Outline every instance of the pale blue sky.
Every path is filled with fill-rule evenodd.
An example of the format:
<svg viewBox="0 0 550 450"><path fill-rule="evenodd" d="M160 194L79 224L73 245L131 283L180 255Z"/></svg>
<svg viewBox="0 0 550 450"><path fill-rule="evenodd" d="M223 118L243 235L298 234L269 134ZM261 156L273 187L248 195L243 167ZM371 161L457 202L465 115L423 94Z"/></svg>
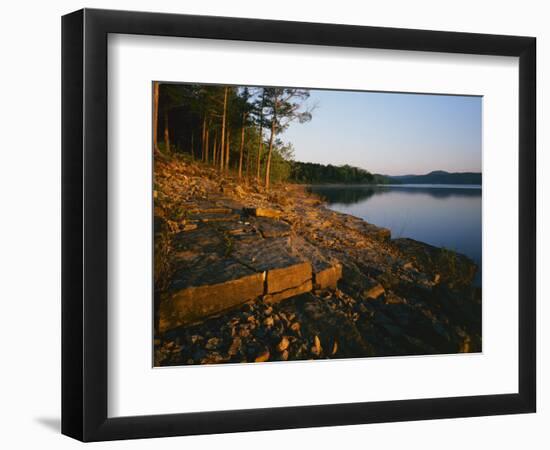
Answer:
<svg viewBox="0 0 550 450"><path fill-rule="evenodd" d="M311 122L304 124L293 123L281 137L285 141L292 142L295 148L295 159L299 161L338 165L347 164L364 168L373 173L394 175L427 173L433 170L446 170L452 172L481 171L481 144L482 140L481 121L482 99L478 97L414 94L312 90L308 103L317 105Z"/></svg>

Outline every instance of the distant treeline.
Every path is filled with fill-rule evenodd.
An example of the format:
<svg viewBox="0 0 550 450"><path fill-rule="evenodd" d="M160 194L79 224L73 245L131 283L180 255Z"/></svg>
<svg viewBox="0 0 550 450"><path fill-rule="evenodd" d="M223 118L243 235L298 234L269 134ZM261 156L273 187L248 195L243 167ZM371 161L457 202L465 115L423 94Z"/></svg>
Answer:
<svg viewBox="0 0 550 450"><path fill-rule="evenodd" d="M374 185L381 184L434 184L481 185L482 179L481 173L470 172L454 173L438 170L422 175L413 175L393 176L374 174L364 169L348 165L336 166L305 162L291 161L290 174L289 172L288 181L296 183L307 184L370 184Z"/></svg>
<svg viewBox="0 0 550 450"><path fill-rule="evenodd" d="M482 179L481 173L471 172L451 173L439 170L437 171L433 171L427 174L423 175L388 176L389 182L395 184L462 184L481 185Z"/></svg>
<svg viewBox="0 0 550 450"><path fill-rule="evenodd" d="M387 178L381 175L373 174L366 170L348 165L337 166L314 163L293 161L291 167L289 181L297 183L306 184L385 184L389 182Z"/></svg>

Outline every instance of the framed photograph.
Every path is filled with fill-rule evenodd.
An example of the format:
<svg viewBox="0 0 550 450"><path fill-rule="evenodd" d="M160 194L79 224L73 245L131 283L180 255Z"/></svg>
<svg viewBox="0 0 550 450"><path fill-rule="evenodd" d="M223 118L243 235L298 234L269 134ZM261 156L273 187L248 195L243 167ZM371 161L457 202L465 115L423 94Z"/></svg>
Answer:
<svg viewBox="0 0 550 450"><path fill-rule="evenodd" d="M62 258L62 433L83 441L94 441L536 412L535 286L536 186L536 39L525 37L86 9L64 16L62 23Z"/></svg>

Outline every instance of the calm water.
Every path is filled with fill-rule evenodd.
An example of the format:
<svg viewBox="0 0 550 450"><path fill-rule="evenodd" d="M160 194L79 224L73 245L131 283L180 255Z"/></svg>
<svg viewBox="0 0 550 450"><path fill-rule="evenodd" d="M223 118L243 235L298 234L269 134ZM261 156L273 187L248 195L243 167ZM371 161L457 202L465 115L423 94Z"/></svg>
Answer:
<svg viewBox="0 0 550 450"><path fill-rule="evenodd" d="M331 209L359 217L371 223L390 229L394 238L406 237L425 242L440 247L444 247L467 255L481 267L481 187L468 185L387 185L385 186L311 186L311 190L327 200ZM480 284L481 276L479 269L476 283Z"/></svg>

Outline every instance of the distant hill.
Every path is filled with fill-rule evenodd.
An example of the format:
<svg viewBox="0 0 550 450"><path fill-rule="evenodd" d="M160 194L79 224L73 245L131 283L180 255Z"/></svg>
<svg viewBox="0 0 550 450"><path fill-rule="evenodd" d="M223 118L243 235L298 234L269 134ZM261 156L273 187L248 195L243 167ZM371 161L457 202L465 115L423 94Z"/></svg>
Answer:
<svg viewBox="0 0 550 450"><path fill-rule="evenodd" d="M439 170L423 175L413 175L391 176L386 176L390 183L403 184L470 184L481 185L482 179L481 173L469 172L454 173Z"/></svg>

